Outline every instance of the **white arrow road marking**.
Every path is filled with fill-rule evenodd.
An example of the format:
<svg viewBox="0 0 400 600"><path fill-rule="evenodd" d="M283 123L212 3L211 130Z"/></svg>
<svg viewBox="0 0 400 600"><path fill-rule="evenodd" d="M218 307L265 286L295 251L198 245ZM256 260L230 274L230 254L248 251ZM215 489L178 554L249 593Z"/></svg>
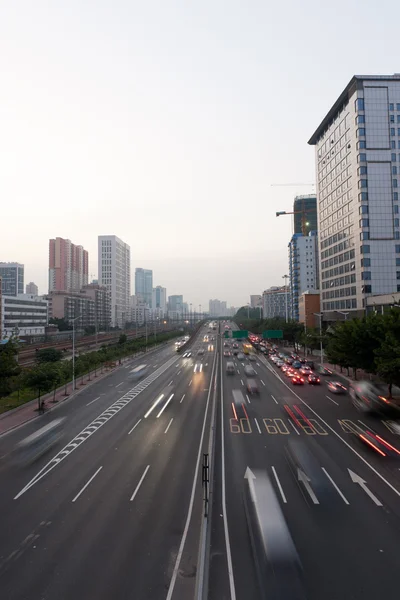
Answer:
<svg viewBox="0 0 400 600"><path fill-rule="evenodd" d="M314 504L319 504L319 502L310 484L310 480L307 476L302 470L298 468L297 471L298 475L298 479L304 486L311 499Z"/></svg>
<svg viewBox="0 0 400 600"><path fill-rule="evenodd" d="M366 484L366 481L364 480L358 475L350 469L348 467L348 471L352 481L355 483L359 484L360 486L363 490L373 501L377 506L382 506L382 504L379 500L368 488Z"/></svg>

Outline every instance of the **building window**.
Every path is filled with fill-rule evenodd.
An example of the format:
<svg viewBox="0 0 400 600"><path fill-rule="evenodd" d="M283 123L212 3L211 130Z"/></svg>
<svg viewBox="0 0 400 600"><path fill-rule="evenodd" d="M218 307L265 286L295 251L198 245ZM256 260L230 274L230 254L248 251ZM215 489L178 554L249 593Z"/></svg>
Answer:
<svg viewBox="0 0 400 600"><path fill-rule="evenodd" d="M398 214L399 212L399 206L397 205L393 205L393 212L394 214Z"/></svg>
<svg viewBox="0 0 400 600"><path fill-rule="evenodd" d="M358 184L359 188L367 188L367 180L365 179L361 179ZM397 187L397 185L393 186L396 187Z"/></svg>
<svg viewBox="0 0 400 600"><path fill-rule="evenodd" d="M400 286L398 283L397 288L397 292L400 292Z"/></svg>
<svg viewBox="0 0 400 600"><path fill-rule="evenodd" d="M400 123L400 115L397 115L397 123Z"/></svg>
<svg viewBox="0 0 400 600"><path fill-rule="evenodd" d="M391 127L393 128L390 128L390 136L395 136L395 128Z"/></svg>
<svg viewBox="0 0 400 600"><path fill-rule="evenodd" d="M392 111L394 110L394 105L393 103L389 103L389 110Z"/></svg>
<svg viewBox="0 0 400 600"><path fill-rule="evenodd" d="M362 166L358 168L358 175L366 175L367 173L367 166ZM396 168L395 166L394 168Z"/></svg>
<svg viewBox="0 0 400 600"><path fill-rule="evenodd" d="M360 233L360 239L361 241L368 240L369 240L369 232L365 232L365 231Z"/></svg>
<svg viewBox="0 0 400 600"><path fill-rule="evenodd" d="M399 266L400 266L400 258L396 258L396 267Z"/></svg>
<svg viewBox="0 0 400 600"><path fill-rule="evenodd" d="M395 252L400 254L400 245L395 245Z"/></svg>
<svg viewBox="0 0 400 600"><path fill-rule="evenodd" d="M362 140L357 143L357 148L360 149L366 149L366 141L364 140Z"/></svg>
<svg viewBox="0 0 400 600"><path fill-rule="evenodd" d="M393 179L393 187L396 188L398 187L397 179Z"/></svg>
<svg viewBox="0 0 400 600"><path fill-rule="evenodd" d="M392 173L393 175L397 175L397 166L392 166Z"/></svg>
<svg viewBox="0 0 400 600"><path fill-rule="evenodd" d="M365 116L363 115L358 115L356 118L356 124L364 124L365 122ZM393 116L393 123L394 121L394 114Z"/></svg>
<svg viewBox="0 0 400 600"><path fill-rule="evenodd" d="M397 271L396 274L396 279L399 280L400 280L400 271Z"/></svg>
<svg viewBox="0 0 400 600"><path fill-rule="evenodd" d="M368 193L366 192L360 192L359 195L359 201L367 201L368 199Z"/></svg>
<svg viewBox="0 0 400 600"><path fill-rule="evenodd" d="M396 161L397 157L396 153L391 153L391 161L394 162Z"/></svg>
<svg viewBox="0 0 400 600"><path fill-rule="evenodd" d="M400 103L397 103L396 106L396 110L399 111L400 111Z"/></svg>
<svg viewBox="0 0 400 600"><path fill-rule="evenodd" d="M399 227L399 218L395 218L394 221L394 225L395 227Z"/></svg>
<svg viewBox="0 0 400 600"><path fill-rule="evenodd" d="M368 205L361 205L359 208L359 214L368 214Z"/></svg>
<svg viewBox="0 0 400 600"><path fill-rule="evenodd" d="M395 231L394 234L394 239L399 240L400 238L400 231Z"/></svg>
<svg viewBox="0 0 400 600"><path fill-rule="evenodd" d="M362 286L362 292L365 293L372 293L372 286L369 284Z"/></svg>
<svg viewBox="0 0 400 600"><path fill-rule="evenodd" d="M361 246L360 247L360 253L363 254L369 254L370 252L370 245L363 245ZM400 250L399 248L399 252L400 254Z"/></svg>
<svg viewBox="0 0 400 600"><path fill-rule="evenodd" d="M393 199L394 201L398 201L398 192L394 192L393 195Z"/></svg>
<svg viewBox="0 0 400 600"><path fill-rule="evenodd" d="M361 279L364 280L371 280L371 272L369 271L365 271L361 273ZM400 276L397 278L400 279ZM400 271L398 274L400 275Z"/></svg>
<svg viewBox="0 0 400 600"><path fill-rule="evenodd" d="M355 106L356 110L363 111L364 109L364 98L357 98L355 102Z"/></svg>
<svg viewBox="0 0 400 600"><path fill-rule="evenodd" d="M390 117L390 123L394 123L395 122L395 118L393 114L391 114Z"/></svg>
<svg viewBox="0 0 400 600"><path fill-rule="evenodd" d="M357 137L365 136L365 128L359 128L357 131ZM394 132L394 129L393 130ZM394 136L394 133L393 134Z"/></svg>
<svg viewBox="0 0 400 600"><path fill-rule="evenodd" d="M369 267L371 264L371 259L369 258L364 258L362 259L361 260L361 267Z"/></svg>
<svg viewBox="0 0 400 600"><path fill-rule="evenodd" d="M396 148L396 143L393 139L391 142L391 148L394 149ZM399 149L400 147L400 140L399 142Z"/></svg>

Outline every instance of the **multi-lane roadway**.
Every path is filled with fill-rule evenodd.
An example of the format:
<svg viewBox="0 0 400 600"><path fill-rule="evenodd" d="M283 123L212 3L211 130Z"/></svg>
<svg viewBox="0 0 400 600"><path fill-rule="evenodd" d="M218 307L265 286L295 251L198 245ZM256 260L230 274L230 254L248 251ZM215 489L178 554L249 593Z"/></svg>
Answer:
<svg viewBox="0 0 400 600"><path fill-rule="evenodd" d="M339 396L330 394L323 379L321 386L295 386L275 365L262 355L257 355L257 362L234 359L236 371L234 376L226 374L224 364L233 358L222 358L220 366L219 432L218 445L222 451L218 453L215 476L216 496L214 512L222 517L214 521L211 544L210 599L261 598L243 502L246 469L265 472L273 485L302 564L305 597L311 600L333 600L382 598L393 600L399 598L400 484L400 461L384 458L360 443L353 432L359 421L372 428L394 447L400 448L400 439L392 422L361 415L353 408L348 395ZM303 440L317 458L324 492L320 494L290 466L286 450L289 440ZM254 366L260 391L260 395L249 395L246 390L246 377L244 371L246 364ZM245 402L242 410L232 406L234 390L242 391Z"/></svg>
<svg viewBox="0 0 400 600"><path fill-rule="evenodd" d="M320 386L294 386L270 360L259 354L255 362L223 357L223 338L203 327L191 343L189 358L175 352L173 344L132 362L81 392L55 410L0 438L0 596L6 600L78 599L114 599L221 600L272 598L272 582L267 581L267 594L262 595L244 507L244 491L252 474L264 473L271 482L302 565L304 597L310 600L399 599L400 464L361 445L353 432L360 420L395 447L400 447L400 437L392 422L357 414L348 397L329 394L324 380ZM46 455L24 467L14 462L15 445L44 424L65 416L64 437ZM314 452L325 485L321 491L288 464L288 442L303 441ZM204 521L203 455L214 449L209 518ZM252 396L246 391L245 365L253 365L260 393ZM140 381L132 381L131 369L144 362L149 370ZM236 391L243 394L244 406L232 405ZM226 374L226 361L234 360L235 375Z"/></svg>

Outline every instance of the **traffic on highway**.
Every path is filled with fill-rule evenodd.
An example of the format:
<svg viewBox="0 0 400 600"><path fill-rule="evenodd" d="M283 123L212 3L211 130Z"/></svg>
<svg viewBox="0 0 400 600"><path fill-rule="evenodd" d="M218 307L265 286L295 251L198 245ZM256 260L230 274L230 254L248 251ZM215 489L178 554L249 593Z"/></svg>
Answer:
<svg viewBox="0 0 400 600"><path fill-rule="evenodd" d="M242 340L234 322L205 322L194 335L132 360L42 416L0 437L0 597L9 600L64 599L227 599L318 600L398 598L398 546L400 531L400 429L395 406L388 405L382 392L365 383L356 384L285 347L251 336Z"/></svg>

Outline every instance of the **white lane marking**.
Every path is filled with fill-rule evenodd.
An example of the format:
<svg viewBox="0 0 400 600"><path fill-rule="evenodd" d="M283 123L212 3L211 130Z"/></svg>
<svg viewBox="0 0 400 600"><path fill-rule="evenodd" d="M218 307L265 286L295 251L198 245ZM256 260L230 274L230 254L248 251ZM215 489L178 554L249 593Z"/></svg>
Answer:
<svg viewBox="0 0 400 600"><path fill-rule="evenodd" d="M183 394L182 399L181 397L180 403L182 403L185 397L185 394Z"/></svg>
<svg viewBox="0 0 400 600"><path fill-rule="evenodd" d="M298 468L297 471L298 477L298 481L302 483L303 483L305 489L308 493L311 499L314 504L319 504L319 501L314 492L310 484L310 478L302 470Z"/></svg>
<svg viewBox="0 0 400 600"><path fill-rule="evenodd" d="M122 382L120 383L115 386L116 388L122 385L124 382Z"/></svg>
<svg viewBox="0 0 400 600"><path fill-rule="evenodd" d="M171 401L174 395L175 394L171 394L166 402L162 408L159 413L158 413L156 418L159 418L160 416L166 408Z"/></svg>
<svg viewBox="0 0 400 600"><path fill-rule="evenodd" d="M278 402L272 394L271 395L272 399L274 400L277 405L278 403Z"/></svg>
<svg viewBox="0 0 400 600"><path fill-rule="evenodd" d="M260 434L262 433L257 420L258 419L254 418L256 425Z"/></svg>
<svg viewBox="0 0 400 600"><path fill-rule="evenodd" d="M192 383L192 380L190 380L189 385L190 387Z"/></svg>
<svg viewBox="0 0 400 600"><path fill-rule="evenodd" d="M98 469L92 476L79 492L74 498L71 502L75 502L80 496L88 486L94 478L95 478L102 468L102 466L101 465Z"/></svg>
<svg viewBox="0 0 400 600"><path fill-rule="evenodd" d="M172 423L173 419L172 417L167 427L164 432L165 435L168 431Z"/></svg>
<svg viewBox="0 0 400 600"><path fill-rule="evenodd" d="M263 380L260 380L263 385L265 386L266 385Z"/></svg>
<svg viewBox="0 0 400 600"><path fill-rule="evenodd" d="M244 387L244 383L242 379L241 378L241 383Z"/></svg>
<svg viewBox="0 0 400 600"><path fill-rule="evenodd" d="M365 427L368 429L369 429L369 427L359 419L358 418L358 422L359 422Z"/></svg>
<svg viewBox="0 0 400 600"><path fill-rule="evenodd" d="M240 370L238 369L237 368L237 373L240 374Z"/></svg>
<svg viewBox="0 0 400 600"><path fill-rule="evenodd" d="M176 358L171 358L154 372L130 390L105 410L95 419L90 423L43 467L13 499L16 500L44 477L71 454L75 450L104 425L124 408L144 390L148 387L159 377L172 366Z"/></svg>
<svg viewBox="0 0 400 600"><path fill-rule="evenodd" d="M283 501L285 503L287 503L287 500L285 495L281 484L277 474L274 466L271 467L272 470L277 484Z"/></svg>
<svg viewBox="0 0 400 600"><path fill-rule="evenodd" d="M181 372L181 371L180 369L177 373L178 376Z"/></svg>
<svg viewBox="0 0 400 600"><path fill-rule="evenodd" d="M388 486L396 495L400 497L400 491L398 490L388 481L361 455L332 427L304 400L292 389L284 382L282 382L292 394L314 414L331 432L361 460L368 468Z"/></svg>
<svg viewBox="0 0 400 600"><path fill-rule="evenodd" d="M155 364L153 368L156 368L157 366L157 364Z"/></svg>
<svg viewBox="0 0 400 600"><path fill-rule="evenodd" d="M360 486L363 490L373 501L377 506L382 506L382 503L380 501L372 492L367 486L365 480L363 479L357 474L350 469L348 467L348 471L352 481Z"/></svg>
<svg viewBox="0 0 400 600"><path fill-rule="evenodd" d="M173 593L176 580L178 573L183 552L192 515L195 495L198 482L200 462L202 456L202 452L204 436L210 401L211 393L214 386L210 385L204 416L202 429L200 439L198 452L194 474L191 494L188 511L186 522L178 552L167 595L166 600L171 600ZM215 353L210 380L212 383L215 368L217 353ZM222 369L222 360L221 362L221 371Z"/></svg>
<svg viewBox="0 0 400 600"><path fill-rule="evenodd" d="M254 368L254 372L257 376L258 373Z"/></svg>
<svg viewBox="0 0 400 600"><path fill-rule="evenodd" d="M226 500L225 469L225 453L224 430L224 400L223 381L224 381L222 369L222 362L221 360L220 373L221 385L220 383L221 397L221 471L222 479L221 477L222 495L222 509L224 526L225 542L228 573L231 600L236 600L236 595L233 571L232 559L229 535Z"/></svg>
<svg viewBox="0 0 400 600"><path fill-rule="evenodd" d="M288 421L294 430L298 435L300 435L299 431L297 429L293 423L292 423L291 419L288 419Z"/></svg>
<svg viewBox="0 0 400 600"><path fill-rule="evenodd" d="M100 399L100 396L96 398L88 403L87 404L86 406L88 406L95 402L99 399Z"/></svg>
<svg viewBox="0 0 400 600"><path fill-rule="evenodd" d="M141 478L138 483L132 496L129 501L133 501L138 492L143 481L150 467L148 464Z"/></svg>
<svg viewBox="0 0 400 600"><path fill-rule="evenodd" d="M259 368L260 366L260 364L258 363L256 363Z"/></svg>
<svg viewBox="0 0 400 600"><path fill-rule="evenodd" d="M334 400L327 395L326 394L326 398L338 406L340 404Z"/></svg>
<svg viewBox="0 0 400 600"><path fill-rule="evenodd" d="M128 433L129 436L132 432L137 426L141 421L143 419L139 419L133 427Z"/></svg>
<svg viewBox="0 0 400 600"><path fill-rule="evenodd" d="M321 467L323 471L330 481L335 488L338 493L341 497L345 503L345 504L349 505L349 503L348 501L337 485L329 474L324 467Z"/></svg>
<svg viewBox="0 0 400 600"><path fill-rule="evenodd" d="M173 380L171 380L171 382L167 385L170 386L171 386L173 382Z"/></svg>
<svg viewBox="0 0 400 600"><path fill-rule="evenodd" d="M247 394L246 393L246 398L249 404L251 403L251 402Z"/></svg>
<svg viewBox="0 0 400 600"><path fill-rule="evenodd" d="M147 418L158 404L160 403L164 396L164 394L161 394L157 399L146 413L145 412L144 418Z"/></svg>

